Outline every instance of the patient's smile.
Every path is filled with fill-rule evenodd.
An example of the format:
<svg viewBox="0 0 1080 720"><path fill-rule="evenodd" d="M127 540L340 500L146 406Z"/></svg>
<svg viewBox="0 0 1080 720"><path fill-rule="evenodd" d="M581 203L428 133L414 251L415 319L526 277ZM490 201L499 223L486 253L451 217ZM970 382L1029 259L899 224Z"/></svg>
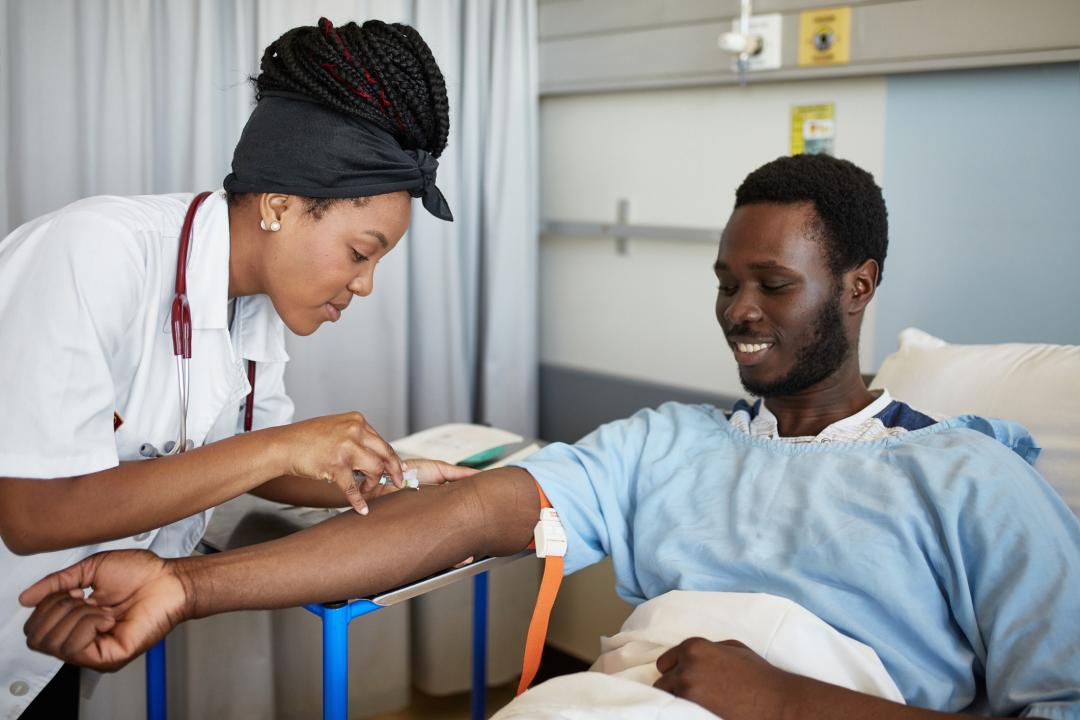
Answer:
<svg viewBox="0 0 1080 720"><path fill-rule="evenodd" d="M732 349L737 363L743 366L757 364L766 354L768 350L772 347L773 343L769 342L753 343L730 341L730 345Z"/></svg>

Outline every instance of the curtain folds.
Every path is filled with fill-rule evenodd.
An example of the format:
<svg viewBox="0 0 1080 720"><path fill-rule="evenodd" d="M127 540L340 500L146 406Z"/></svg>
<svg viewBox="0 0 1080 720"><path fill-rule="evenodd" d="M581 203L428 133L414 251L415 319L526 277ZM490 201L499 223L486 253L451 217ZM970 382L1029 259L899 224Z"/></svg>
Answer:
<svg viewBox="0 0 1080 720"><path fill-rule="evenodd" d="M249 77L256 75L262 49L285 30L327 16L337 24L374 18L413 24L427 40L446 76L452 115L449 147L440 160L439 181L457 220L443 224L416 206L411 230L398 249L380 264L373 296L355 301L339 322L305 338L287 338L291 361L285 378L299 418L360 409L387 439L442 422L484 422L534 436L537 411L537 37L535 0L188 0L51 0L0 4L0 237L30 219L81 197L102 194L148 194L218 188L229 167L232 150L254 102ZM175 718L314 717L320 704L318 621L299 610L230 616L193 623L170 636L170 711ZM352 627L352 715L389 710L404 702L413 669L426 689L441 692L463 690L467 682L468 587L461 586L440 599L381 611ZM520 562L493 579L494 610L491 679L497 683L513 676L533 594L535 566ZM83 718L141 717L143 681L139 664L102 682L83 708Z"/></svg>

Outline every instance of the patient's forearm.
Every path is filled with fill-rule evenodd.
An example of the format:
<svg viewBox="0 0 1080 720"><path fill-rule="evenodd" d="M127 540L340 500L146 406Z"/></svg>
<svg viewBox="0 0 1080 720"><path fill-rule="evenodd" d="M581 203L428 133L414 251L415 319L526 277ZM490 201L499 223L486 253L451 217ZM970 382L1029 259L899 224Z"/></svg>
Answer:
<svg viewBox="0 0 1080 720"><path fill-rule="evenodd" d="M271 542L214 555L177 561L177 571L188 593L187 617L198 617L240 609L264 609L355 598L382 591L449 567L470 556L508 555L526 548L538 517L539 497L532 477L519 468L505 468L482 473L471 478L415 492L398 492L372 501L369 517L348 512L304 531Z"/></svg>

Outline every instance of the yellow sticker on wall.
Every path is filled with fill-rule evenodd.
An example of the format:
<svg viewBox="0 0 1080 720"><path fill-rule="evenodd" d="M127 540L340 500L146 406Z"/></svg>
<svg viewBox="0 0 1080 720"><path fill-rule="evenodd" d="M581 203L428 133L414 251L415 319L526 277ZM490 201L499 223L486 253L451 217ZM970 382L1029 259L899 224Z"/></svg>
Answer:
<svg viewBox="0 0 1080 720"><path fill-rule="evenodd" d="M843 64L850 61L850 46L851 8L845 6L804 11L800 13L800 24L798 62L800 66Z"/></svg>
<svg viewBox="0 0 1080 720"><path fill-rule="evenodd" d="M791 154L834 154L835 125L834 120L834 103L793 106L791 112Z"/></svg>

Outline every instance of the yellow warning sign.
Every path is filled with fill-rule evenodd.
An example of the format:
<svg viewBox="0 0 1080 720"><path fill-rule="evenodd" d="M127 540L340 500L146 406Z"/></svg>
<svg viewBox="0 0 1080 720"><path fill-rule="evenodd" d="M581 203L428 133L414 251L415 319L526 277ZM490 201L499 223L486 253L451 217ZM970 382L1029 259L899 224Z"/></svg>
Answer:
<svg viewBox="0 0 1080 720"><path fill-rule="evenodd" d="M791 154L833 154L835 134L834 115L834 103L794 106L791 110Z"/></svg>
<svg viewBox="0 0 1080 720"><path fill-rule="evenodd" d="M846 6L804 11L800 13L800 24L798 62L800 66L843 64L850 61L850 48L851 8Z"/></svg>

